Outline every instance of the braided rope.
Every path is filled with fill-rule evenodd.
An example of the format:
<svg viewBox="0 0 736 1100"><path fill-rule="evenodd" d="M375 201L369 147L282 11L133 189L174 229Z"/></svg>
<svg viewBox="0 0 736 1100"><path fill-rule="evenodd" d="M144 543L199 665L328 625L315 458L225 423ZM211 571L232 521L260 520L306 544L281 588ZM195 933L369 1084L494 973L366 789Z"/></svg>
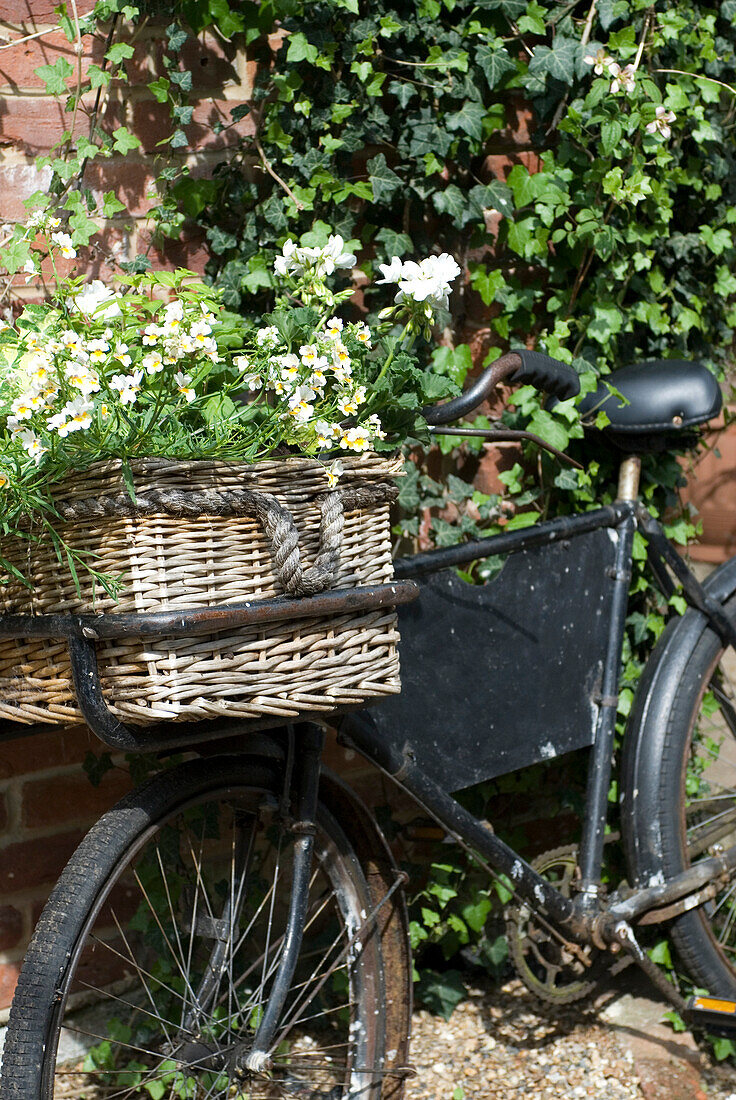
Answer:
<svg viewBox="0 0 736 1100"><path fill-rule="evenodd" d="M126 492L59 503L56 508L63 520L73 522L92 518L163 514L175 517L226 516L246 516L258 519L270 544L277 575L286 593L292 596L314 595L328 588L333 582L339 565L345 509L361 509L394 500L398 494L397 486L388 483L342 489L320 495L318 501L321 516L318 554L313 565L305 570L302 564L299 546L299 534L290 511L272 495L243 489L186 491L148 489L133 501Z"/></svg>

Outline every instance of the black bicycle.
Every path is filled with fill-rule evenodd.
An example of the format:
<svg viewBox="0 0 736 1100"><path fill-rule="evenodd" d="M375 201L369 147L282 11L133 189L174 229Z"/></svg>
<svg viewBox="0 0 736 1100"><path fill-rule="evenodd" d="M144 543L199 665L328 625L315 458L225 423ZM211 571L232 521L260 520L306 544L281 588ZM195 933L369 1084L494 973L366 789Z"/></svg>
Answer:
<svg viewBox="0 0 736 1100"><path fill-rule="evenodd" d="M637 497L642 454L676 444L719 412L721 397L712 375L700 364L669 360L624 368L613 377L624 404L604 386L583 401L584 412L604 408L611 420L606 432L622 449L618 498L611 506L396 561L397 581L379 588L191 613L96 617L48 616L2 620L1 632L67 637L79 704L91 728L114 750L188 752L191 758L152 777L96 823L72 858L41 917L20 978L7 1032L0 1097L49 1100L62 1097L243 1098L400 1098L408 1073L411 975L402 875L369 810L340 778L320 764L324 731L315 723L267 728L266 723L206 723L139 730L118 723L102 698L94 638L199 631L312 613L315 601L401 604L403 694L341 718L339 735L409 795L492 876L502 875L511 892L510 951L528 986L563 1003L586 995L615 957L632 959L691 1024L736 1036L736 558L699 584ZM588 746L589 765L580 843L527 863L452 796L471 784ZM690 608L668 624L642 675L625 738L620 778L621 823L627 880L604 888L602 873L620 663L635 531L647 540L650 567L665 595L679 584ZM565 365L526 350L501 357L464 395L426 414L436 429L468 413L504 378L528 382L560 399L577 394L577 375ZM686 1001L640 947L640 926L665 927L691 980L712 995ZM493 554L507 559L498 575L486 586L466 585L451 567Z"/></svg>

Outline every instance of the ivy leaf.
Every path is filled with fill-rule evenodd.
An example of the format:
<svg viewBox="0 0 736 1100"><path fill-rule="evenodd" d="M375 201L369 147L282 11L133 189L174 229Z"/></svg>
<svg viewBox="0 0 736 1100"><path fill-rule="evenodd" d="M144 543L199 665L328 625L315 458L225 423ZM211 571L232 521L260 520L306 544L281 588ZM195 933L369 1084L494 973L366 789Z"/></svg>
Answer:
<svg viewBox="0 0 736 1100"><path fill-rule="evenodd" d="M579 43L574 39L557 36L552 48L541 45L536 47L529 63L529 72L536 75L549 74L552 78L570 86L575 78L577 57L579 50Z"/></svg>
<svg viewBox="0 0 736 1100"><path fill-rule="evenodd" d="M387 164L385 154L381 153L367 161L367 168L372 189L374 202L381 202L392 197L402 182L400 178Z"/></svg>
<svg viewBox="0 0 736 1100"><path fill-rule="evenodd" d="M432 197L433 205L438 212L448 215L458 227L462 227L476 216L472 208L468 203L467 197L456 184L449 184L444 190L433 192Z"/></svg>
<svg viewBox="0 0 736 1100"><path fill-rule="evenodd" d="M488 185L478 185L472 188L468 197L479 207L481 211L493 209L508 217L513 214L513 206L510 188L500 180L492 180Z"/></svg>
<svg viewBox="0 0 736 1100"><path fill-rule="evenodd" d="M132 150L140 147L141 143L138 137L131 133L128 128L123 126L116 129L113 133L113 146L116 152L123 154L123 155Z"/></svg>
<svg viewBox="0 0 736 1100"><path fill-rule="evenodd" d="M20 240L11 241L6 247L0 249L0 261L5 268L10 274L14 274L24 265L31 255L30 244L27 240L20 239Z"/></svg>
<svg viewBox="0 0 736 1100"><path fill-rule="evenodd" d="M66 80L72 75L74 70L72 64L60 56L54 64L48 64L40 66L34 70L35 74L44 82L47 94L62 95L67 92Z"/></svg>
<svg viewBox="0 0 736 1100"><path fill-rule="evenodd" d="M302 32L290 35L287 56L287 63L296 63L300 61L305 60L311 64L315 64L319 54L318 48L310 43Z"/></svg>
<svg viewBox="0 0 736 1100"><path fill-rule="evenodd" d="M114 65L118 65L124 60L133 57L135 51L133 47L127 43L121 42L113 44L104 56Z"/></svg>
<svg viewBox="0 0 736 1100"><path fill-rule="evenodd" d="M461 130L476 140L481 141L483 130L483 122L486 113L484 108L481 104L474 102L465 102L460 110L447 116L445 121L448 130L453 131Z"/></svg>
<svg viewBox="0 0 736 1100"><path fill-rule="evenodd" d="M493 51L488 45L483 45L476 51L476 59L486 78L490 90L494 89L506 73L515 72L516 66L504 47Z"/></svg>
<svg viewBox="0 0 736 1100"><path fill-rule="evenodd" d="M460 1002L467 997L467 991L457 970L447 970L440 973L428 970L423 973L419 982L415 988L418 999L433 1012L442 1016L445 1020L449 1020L454 1010Z"/></svg>
<svg viewBox="0 0 736 1100"><path fill-rule="evenodd" d="M380 230L376 235L376 240L384 246L385 253L388 257L401 256L412 251L414 247L414 245L411 237L404 233L398 232L391 228L387 227Z"/></svg>
<svg viewBox="0 0 736 1100"><path fill-rule="evenodd" d="M565 427L548 412L541 409L536 411L528 426L529 431L539 436L559 450L564 450L569 442L569 436Z"/></svg>
<svg viewBox="0 0 736 1100"><path fill-rule="evenodd" d="M125 204L116 198L114 191L108 191L103 195L102 213L105 218L109 218L126 209Z"/></svg>
<svg viewBox="0 0 736 1100"><path fill-rule="evenodd" d="M89 81L91 90L103 86L107 86L110 82L112 75L109 70L103 70L97 65L91 64L87 71L87 78Z"/></svg>

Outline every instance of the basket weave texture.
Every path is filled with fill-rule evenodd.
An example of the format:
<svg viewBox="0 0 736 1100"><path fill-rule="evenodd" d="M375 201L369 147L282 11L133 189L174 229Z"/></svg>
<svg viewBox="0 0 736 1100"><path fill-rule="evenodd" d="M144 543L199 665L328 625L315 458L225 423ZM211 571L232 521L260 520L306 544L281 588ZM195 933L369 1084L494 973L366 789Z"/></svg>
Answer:
<svg viewBox="0 0 736 1100"><path fill-rule="evenodd" d="M399 690L396 614L391 608L282 622L189 638L128 638L97 643L102 692L117 718L143 726L163 720L194 721L219 717L254 718L327 712ZM125 586L115 603L80 569L81 596L51 545L5 540L1 550L35 585L32 592L15 581L0 591L0 611L23 614L158 611L204 608L284 595L283 570L277 566L273 543L264 530L263 517L239 514L185 516L135 510L126 491L118 462L100 463L63 483L54 499L61 514L83 514L60 528L66 541L78 552L92 551L101 572L123 577ZM320 525L330 491L324 465L310 459L284 458L254 464L140 459L131 464L138 503L151 493L202 500L205 493L215 502L233 490L272 495L290 513L299 534L298 556L305 571L319 569ZM400 460L365 454L345 458L339 489L345 501L338 555L334 554L331 587L344 588L385 583L393 578L388 502L392 480L400 471ZM66 723L79 720L65 641L14 638L0 641L0 717L23 723ZM84 515L109 500L127 502L130 515ZM373 492L375 503L362 503Z"/></svg>

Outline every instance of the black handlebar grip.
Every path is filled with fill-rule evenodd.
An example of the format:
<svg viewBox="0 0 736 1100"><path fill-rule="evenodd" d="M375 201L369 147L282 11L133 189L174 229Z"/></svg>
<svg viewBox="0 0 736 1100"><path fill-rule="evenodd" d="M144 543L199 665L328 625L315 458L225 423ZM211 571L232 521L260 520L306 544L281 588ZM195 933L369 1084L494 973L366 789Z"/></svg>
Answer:
<svg viewBox="0 0 736 1100"><path fill-rule="evenodd" d="M514 352L522 361L522 366L513 374L511 381L518 383L526 382L541 390L562 400L576 396L580 391L579 377L573 367L537 351L514 348Z"/></svg>

